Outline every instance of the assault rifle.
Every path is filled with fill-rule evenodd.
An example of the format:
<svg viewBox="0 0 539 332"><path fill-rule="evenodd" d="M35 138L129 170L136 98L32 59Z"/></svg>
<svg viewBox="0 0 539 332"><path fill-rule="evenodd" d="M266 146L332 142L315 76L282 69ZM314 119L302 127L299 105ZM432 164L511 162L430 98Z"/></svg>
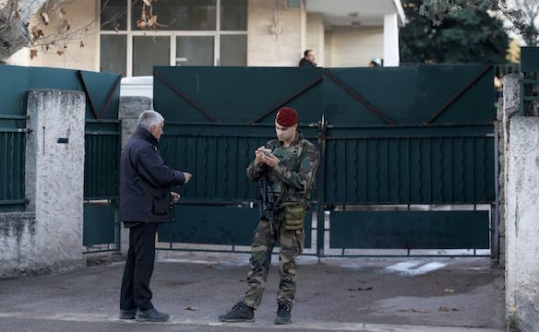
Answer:
<svg viewBox="0 0 539 332"><path fill-rule="evenodd" d="M258 179L259 189L259 193L260 201L259 208L261 220L265 220L269 221L270 225L271 234L273 234L273 214L275 199L274 194L269 184L268 177L268 167L265 165L263 168L262 176Z"/></svg>

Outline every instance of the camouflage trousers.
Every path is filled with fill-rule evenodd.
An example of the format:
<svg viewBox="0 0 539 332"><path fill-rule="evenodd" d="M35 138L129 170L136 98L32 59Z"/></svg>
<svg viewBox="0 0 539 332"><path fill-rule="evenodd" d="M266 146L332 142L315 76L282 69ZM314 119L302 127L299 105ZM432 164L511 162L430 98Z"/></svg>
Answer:
<svg viewBox="0 0 539 332"><path fill-rule="evenodd" d="M284 227L280 227L283 222L273 222L273 234L271 233L269 221L261 220L256 230L251 248L250 267L247 277L248 289L244 296L243 300L245 304L255 309L259 307L262 300L271 261L271 255L276 243L280 243L279 260L279 267L280 281L277 301L287 303L291 308L296 292L296 280L297 264L296 260L297 256L303 252L305 238L303 229L295 231L285 231Z"/></svg>

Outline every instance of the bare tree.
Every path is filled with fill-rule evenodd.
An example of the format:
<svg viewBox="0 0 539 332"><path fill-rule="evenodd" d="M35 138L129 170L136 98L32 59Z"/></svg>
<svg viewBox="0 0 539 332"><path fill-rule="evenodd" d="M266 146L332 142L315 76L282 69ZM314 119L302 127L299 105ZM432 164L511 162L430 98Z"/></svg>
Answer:
<svg viewBox="0 0 539 332"><path fill-rule="evenodd" d="M3 7L0 10L0 59L5 60L17 51L31 43L32 41L28 28L28 23L30 20L48 0L6 0Z"/></svg>
<svg viewBox="0 0 539 332"><path fill-rule="evenodd" d="M39 51L48 52L53 49L59 55L63 55L69 43L74 43L81 47L85 47L82 38L98 32L98 17L92 17L83 24L78 24L76 29L72 29L71 21L63 6L68 3L74 3L78 1L96 1L94 0L0 0L0 61L5 61L12 55L24 47L30 47L30 58L36 57ZM153 0L132 0L132 6L138 5L142 10L141 16L137 21L137 26L141 29L158 30L157 15L153 14ZM109 0L103 2L101 10L107 7ZM112 22L100 22L104 25Z"/></svg>
<svg viewBox="0 0 539 332"><path fill-rule="evenodd" d="M514 29L520 33L527 46L539 46L539 0L512 0L512 6L508 5L501 9L504 14L513 25Z"/></svg>

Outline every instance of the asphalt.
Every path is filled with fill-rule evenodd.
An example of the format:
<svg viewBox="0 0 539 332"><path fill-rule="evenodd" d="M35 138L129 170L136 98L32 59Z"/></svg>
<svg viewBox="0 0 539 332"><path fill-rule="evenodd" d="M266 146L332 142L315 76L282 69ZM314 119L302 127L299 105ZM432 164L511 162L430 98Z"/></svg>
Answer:
<svg viewBox="0 0 539 332"><path fill-rule="evenodd" d="M298 291L292 315L292 325L274 326L273 321L277 307L275 299L278 283L278 267L272 264L265 294L261 307L255 312L255 323L220 323L216 316L229 310L240 298L246 288L245 280L248 256L243 254L181 253L174 255L161 255L156 264L151 285L154 293L154 304L156 308L171 315L170 321L163 323L142 323L118 320L118 307L119 291L124 263L120 261L64 273L0 280L0 331L36 331L157 331L273 331L277 330L304 331L421 332L483 332L504 331L504 270L492 268L489 258L328 258L320 260L306 256L300 257L298 276Z"/></svg>

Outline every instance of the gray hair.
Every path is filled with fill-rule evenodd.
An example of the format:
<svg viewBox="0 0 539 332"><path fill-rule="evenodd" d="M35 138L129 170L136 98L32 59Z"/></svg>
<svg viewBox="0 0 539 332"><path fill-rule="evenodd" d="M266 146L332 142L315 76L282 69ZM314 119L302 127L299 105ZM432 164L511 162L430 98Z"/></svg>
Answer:
<svg viewBox="0 0 539 332"><path fill-rule="evenodd" d="M155 125L159 125L163 123L164 123L164 119L162 115L159 113L151 110L147 110L140 114L138 122L138 126L149 130L151 126Z"/></svg>

